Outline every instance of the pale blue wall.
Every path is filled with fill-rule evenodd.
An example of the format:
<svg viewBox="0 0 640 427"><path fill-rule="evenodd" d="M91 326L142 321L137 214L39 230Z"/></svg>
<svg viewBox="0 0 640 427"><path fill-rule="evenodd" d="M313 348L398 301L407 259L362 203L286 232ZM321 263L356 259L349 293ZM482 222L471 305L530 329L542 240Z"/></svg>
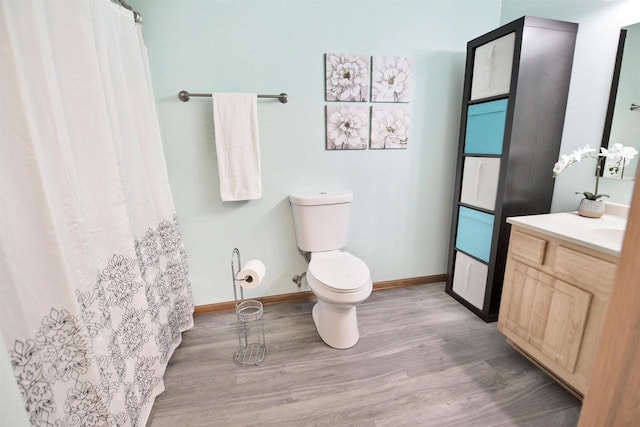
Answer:
<svg viewBox="0 0 640 427"><path fill-rule="evenodd" d="M369 264L374 281L379 281L445 273L465 55L467 41L499 25L501 1L166 1L138 0L130 2L144 15L143 33L150 52L151 70L171 184L188 256L195 304L234 300L230 278L230 255L234 246L240 248L244 260L259 258L268 266L265 282L248 296L272 295L298 291L290 279L307 268L296 247L288 194L303 190L352 189L354 196L348 249ZM375 55L408 55L415 59L415 91L412 103L412 137L408 150L325 151L324 122L324 52L336 52ZM261 144L264 197L258 201L222 204L219 198L216 156L214 150L211 100L199 98L182 104L176 95L182 88L194 92L226 92L289 93L290 101L286 106L272 101L260 101L258 109Z"/></svg>
<svg viewBox="0 0 640 427"><path fill-rule="evenodd" d="M561 153L569 154L577 148L588 144L595 149L601 144L619 35L621 27L640 21L640 0L605 1L601 0L503 0L501 23L509 22L523 15L530 15L579 23L567 109L561 148ZM558 212L575 210L581 197L575 191L594 191L595 181L594 173L595 160L587 163L574 166L562 173L556 180L552 210ZM611 195L611 200L629 205L633 189L633 181L626 181L603 179L600 183L599 192Z"/></svg>
<svg viewBox="0 0 640 427"><path fill-rule="evenodd" d="M237 245L245 258L261 258L269 268L265 282L248 296L271 295L297 291L290 278L307 268L297 250L287 195L298 190L352 189L355 196L348 249L369 263L374 281L445 273L453 180L466 41L525 14L571 21L580 23L562 150L567 152L587 143L595 147L600 144L619 27L638 20L635 0L613 2L585 1L347 1L167 1L137 0L130 2L145 16L144 35L150 50L152 74L170 179L187 249L196 305L233 300L229 268L230 252ZM378 151L328 152L324 150L323 53L336 52L382 55L409 55L415 59L415 95L412 107L412 140L407 151ZM178 101L175 94L182 89L197 92L225 91L271 93L288 92L292 101L285 105L268 101L259 103L259 121L262 150L264 197L258 201L222 204L219 199L216 157L213 142L212 107L209 99L195 99L186 104ZM579 198L573 192L591 189L593 178L588 167L575 167L557 179L552 210L559 211L575 210ZM629 202L630 183L601 184L618 202Z"/></svg>

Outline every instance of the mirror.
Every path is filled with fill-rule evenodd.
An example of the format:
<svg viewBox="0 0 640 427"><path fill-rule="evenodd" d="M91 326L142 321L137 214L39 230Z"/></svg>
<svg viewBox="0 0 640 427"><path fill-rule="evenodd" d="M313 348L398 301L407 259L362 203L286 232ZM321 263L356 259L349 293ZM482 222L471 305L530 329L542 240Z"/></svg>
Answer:
<svg viewBox="0 0 640 427"><path fill-rule="evenodd" d="M621 29L619 44L614 70L613 78L602 143L602 147L611 147L617 143L627 146L632 146L640 152L640 22ZM629 165L617 172L612 172L606 163L602 173L603 177L622 179L634 179L638 165L638 160L640 156L636 156Z"/></svg>

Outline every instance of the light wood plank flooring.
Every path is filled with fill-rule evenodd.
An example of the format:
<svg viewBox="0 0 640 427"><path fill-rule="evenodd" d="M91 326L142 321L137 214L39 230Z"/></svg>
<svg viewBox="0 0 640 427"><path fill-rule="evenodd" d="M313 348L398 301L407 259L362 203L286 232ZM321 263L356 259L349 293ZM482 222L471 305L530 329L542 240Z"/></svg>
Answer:
<svg viewBox="0 0 640 427"><path fill-rule="evenodd" d="M374 292L358 309L361 338L357 346L347 350L335 350L325 345L317 335L310 312L314 302L287 303L265 307L264 321L269 354L261 366L241 367L234 364L233 355L238 346L233 312L196 316L194 329L186 332L167 369L165 380L166 391L157 398L149 426L430 426L575 426L579 416L580 402L528 362L507 344L494 323L486 324L444 293L444 283Z"/></svg>

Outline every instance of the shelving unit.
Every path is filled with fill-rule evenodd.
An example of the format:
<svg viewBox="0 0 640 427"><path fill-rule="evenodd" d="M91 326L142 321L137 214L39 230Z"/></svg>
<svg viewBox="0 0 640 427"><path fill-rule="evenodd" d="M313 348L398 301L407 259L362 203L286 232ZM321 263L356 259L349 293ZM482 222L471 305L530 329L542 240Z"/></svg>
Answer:
<svg viewBox="0 0 640 427"><path fill-rule="evenodd" d="M497 320L509 235L506 218L512 216L549 213L554 183L551 170L558 157L564 121L577 30L578 24L526 16L468 42L458 152L446 292L487 322Z"/></svg>

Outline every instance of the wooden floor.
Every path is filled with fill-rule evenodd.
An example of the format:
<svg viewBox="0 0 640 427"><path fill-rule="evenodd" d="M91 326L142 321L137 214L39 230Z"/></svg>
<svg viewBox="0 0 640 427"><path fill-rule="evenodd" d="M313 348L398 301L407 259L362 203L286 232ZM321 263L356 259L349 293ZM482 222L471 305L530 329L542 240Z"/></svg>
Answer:
<svg viewBox="0 0 640 427"><path fill-rule="evenodd" d="M310 312L314 302L288 303L265 307L264 322L269 355L260 366L240 367L233 363L233 355L238 347L234 313L211 314L196 317L194 328L184 334L182 345L176 350L165 375L166 391L157 398L149 426L405 426L575 426L579 416L580 402L534 367L507 344L494 323L486 324L446 294L442 283L374 292L358 309L361 339L353 349L335 350L325 345L317 335Z"/></svg>

